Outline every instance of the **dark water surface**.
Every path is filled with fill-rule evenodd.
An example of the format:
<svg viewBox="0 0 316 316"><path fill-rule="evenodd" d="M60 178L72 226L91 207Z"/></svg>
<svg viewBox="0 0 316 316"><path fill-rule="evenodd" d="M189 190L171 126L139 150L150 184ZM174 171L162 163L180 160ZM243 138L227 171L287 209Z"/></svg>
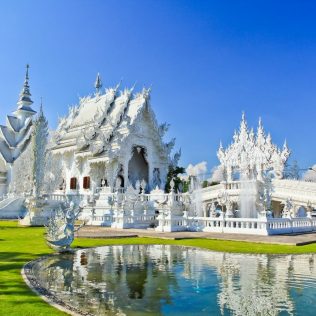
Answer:
<svg viewBox="0 0 316 316"><path fill-rule="evenodd" d="M81 250L71 254L66 254L47 258L34 265L33 272L41 285L48 289L67 304L83 311L98 315L240 315L316 315L316 254L302 255L255 255L220 253L199 249L165 245L125 245L123 246L110 246Z"/></svg>

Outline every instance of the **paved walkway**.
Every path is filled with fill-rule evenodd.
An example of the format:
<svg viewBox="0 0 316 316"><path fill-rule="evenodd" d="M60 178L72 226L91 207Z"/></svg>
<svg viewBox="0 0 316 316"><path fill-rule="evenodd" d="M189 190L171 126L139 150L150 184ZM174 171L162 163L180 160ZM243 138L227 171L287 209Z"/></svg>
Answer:
<svg viewBox="0 0 316 316"><path fill-rule="evenodd" d="M164 232L157 232L152 229L115 229L106 227L92 226L88 226L81 228L77 234L77 237L94 238L118 238L141 237L147 237L169 239L175 240L203 238L208 239L226 240L235 241L240 241L272 244L293 245L299 246L314 243L316 243L316 233L293 235L260 236L258 235L234 234L222 233L194 232L174 232L170 233Z"/></svg>

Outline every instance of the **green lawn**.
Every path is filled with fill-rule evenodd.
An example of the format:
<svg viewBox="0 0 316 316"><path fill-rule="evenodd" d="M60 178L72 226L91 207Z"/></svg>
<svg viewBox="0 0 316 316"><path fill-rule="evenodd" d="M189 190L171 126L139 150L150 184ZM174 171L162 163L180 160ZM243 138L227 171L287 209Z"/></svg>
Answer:
<svg viewBox="0 0 316 316"><path fill-rule="evenodd" d="M66 315L51 307L30 291L23 281L20 272L23 265L39 256L53 252L45 244L43 236L44 232L44 228L32 228L18 227L16 222L8 221L0 221L0 315L12 315L21 316L28 315L32 316L47 315ZM316 244L297 247L298 246L286 246L227 241L199 239L180 240L176 241L171 240L148 238L125 238L123 239L77 239L74 243L74 247L88 247L105 245L124 244L170 244L191 246L204 248L217 251L224 251L246 253L305 253L316 252Z"/></svg>

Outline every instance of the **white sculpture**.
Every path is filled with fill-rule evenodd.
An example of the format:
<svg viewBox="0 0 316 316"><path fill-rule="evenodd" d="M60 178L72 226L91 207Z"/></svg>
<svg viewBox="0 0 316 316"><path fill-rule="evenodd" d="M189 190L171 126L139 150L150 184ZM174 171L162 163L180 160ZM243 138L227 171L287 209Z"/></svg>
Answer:
<svg viewBox="0 0 316 316"><path fill-rule="evenodd" d="M272 169L277 178L282 178L283 174L284 166L290 154L290 151L285 142L282 150L272 143L270 134L266 136L260 118L256 136L253 130L249 130L247 124L244 113L243 113L239 131L240 132L235 132L233 137L234 141L227 149L224 149L221 143L217 154L220 161L227 176L227 181L233 181L233 172L236 171L240 172L240 179L256 179L261 180L264 172Z"/></svg>
<svg viewBox="0 0 316 316"><path fill-rule="evenodd" d="M68 201L65 205L61 205L55 210L54 210L52 215L48 222L47 227L47 231L46 240L48 245L55 250L62 252L70 250L70 246L74 239L74 233L80 229L84 224L75 229L75 221L78 217L81 211L82 207L76 206L74 202L71 201L69 204Z"/></svg>
<svg viewBox="0 0 316 316"><path fill-rule="evenodd" d="M262 217L266 217L268 213L269 217L271 214L270 209L271 211L272 195L273 189L271 175L270 173L264 173L263 179L261 184L259 187L259 195L257 205L258 206L258 210L260 213Z"/></svg>
<svg viewBox="0 0 316 316"><path fill-rule="evenodd" d="M282 214L282 218L287 218L291 219L293 217L292 214L293 216L294 206L292 201L293 200L289 198L285 201L284 206L284 208Z"/></svg>

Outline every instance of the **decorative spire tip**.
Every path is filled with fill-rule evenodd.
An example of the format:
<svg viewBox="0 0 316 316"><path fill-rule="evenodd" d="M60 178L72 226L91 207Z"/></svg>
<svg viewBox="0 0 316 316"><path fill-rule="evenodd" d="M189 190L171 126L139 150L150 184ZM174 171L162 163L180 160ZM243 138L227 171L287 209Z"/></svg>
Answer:
<svg viewBox="0 0 316 316"><path fill-rule="evenodd" d="M99 73L97 73L97 77L95 83L95 88L97 93L99 93L100 88L101 90L102 85L102 81Z"/></svg>

